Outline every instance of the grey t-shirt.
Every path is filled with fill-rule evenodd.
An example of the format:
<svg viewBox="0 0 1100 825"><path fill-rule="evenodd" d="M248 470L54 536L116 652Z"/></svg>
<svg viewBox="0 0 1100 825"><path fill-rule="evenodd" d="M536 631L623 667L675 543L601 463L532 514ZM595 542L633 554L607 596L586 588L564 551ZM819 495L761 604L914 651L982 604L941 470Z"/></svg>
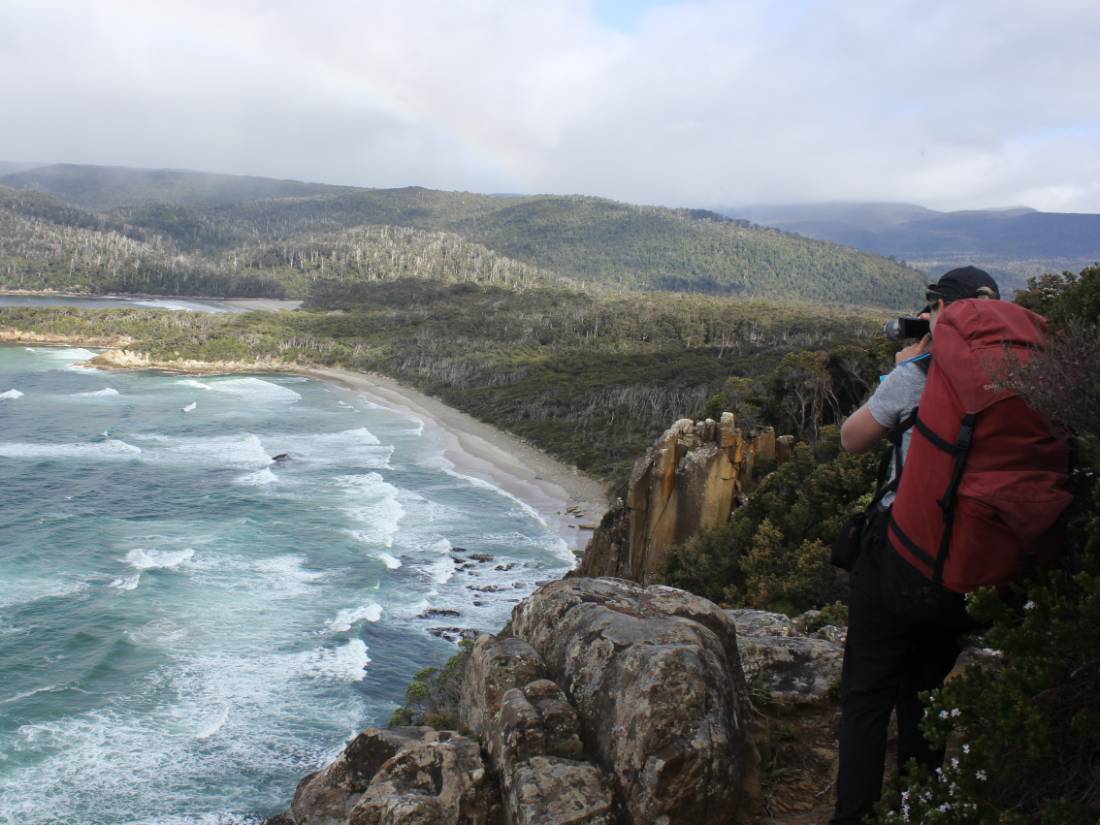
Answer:
<svg viewBox="0 0 1100 825"><path fill-rule="evenodd" d="M883 427L891 430L907 417L918 407L926 382L926 373L918 364L911 360L897 366L883 378L868 402L868 409L873 419ZM901 447L903 466L910 445L912 430L904 432ZM894 501L894 492L889 492L882 498L882 506L889 506ZM887 482L892 481L896 474L896 468L892 461L891 471Z"/></svg>

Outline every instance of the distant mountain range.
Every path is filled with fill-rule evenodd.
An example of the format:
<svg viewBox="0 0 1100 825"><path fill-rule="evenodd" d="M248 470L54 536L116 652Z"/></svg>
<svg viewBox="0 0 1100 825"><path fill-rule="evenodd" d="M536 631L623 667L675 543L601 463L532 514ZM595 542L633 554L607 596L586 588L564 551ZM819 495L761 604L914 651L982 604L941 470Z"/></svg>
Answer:
<svg viewBox="0 0 1100 825"><path fill-rule="evenodd" d="M61 164L0 174L0 286L12 286L185 293L306 295L316 281L349 281L416 276L462 280L499 277L513 285L537 280L616 290L680 291L829 303L906 307L921 300L923 275L895 261L704 211L635 206L594 197L489 195L410 188L381 190L173 170L148 170ZM398 227L406 232L382 232L379 227Z"/></svg>
<svg viewBox="0 0 1100 825"><path fill-rule="evenodd" d="M1041 212L1027 207L949 212L941 212L906 203L826 203L822 204L725 208L720 211L725 215L902 260L935 276L961 264L974 263L1000 276L1004 286L1021 287L1028 276L1048 271L1078 270L1100 260L1100 214Z"/></svg>

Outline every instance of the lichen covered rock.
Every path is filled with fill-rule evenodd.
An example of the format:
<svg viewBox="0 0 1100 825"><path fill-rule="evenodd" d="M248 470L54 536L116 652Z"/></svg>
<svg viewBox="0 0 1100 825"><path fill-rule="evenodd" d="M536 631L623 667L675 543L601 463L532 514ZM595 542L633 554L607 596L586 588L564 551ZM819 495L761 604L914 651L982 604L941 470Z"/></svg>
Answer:
<svg viewBox="0 0 1100 825"><path fill-rule="evenodd" d="M741 662L747 679L754 690L764 693L771 703L782 706L825 704L831 701L839 684L843 659L843 638L841 629L828 627L811 634L802 633L799 622L780 614L747 609L725 611L737 625Z"/></svg>
<svg viewBox="0 0 1100 825"><path fill-rule="evenodd" d="M542 655L551 676L563 687L579 717L584 745L610 774L628 822L667 825L731 822L737 810L748 760L743 728L749 707L738 657L736 629L731 617L704 599L668 587L645 587L620 579L578 579L549 583L518 606L513 614L513 631Z"/></svg>
<svg viewBox="0 0 1100 825"><path fill-rule="evenodd" d="M408 727L387 729L369 728L358 735L332 764L301 781L289 810L268 822L272 825L500 825L502 818L496 791L482 761L477 743L469 738L427 728Z"/></svg>

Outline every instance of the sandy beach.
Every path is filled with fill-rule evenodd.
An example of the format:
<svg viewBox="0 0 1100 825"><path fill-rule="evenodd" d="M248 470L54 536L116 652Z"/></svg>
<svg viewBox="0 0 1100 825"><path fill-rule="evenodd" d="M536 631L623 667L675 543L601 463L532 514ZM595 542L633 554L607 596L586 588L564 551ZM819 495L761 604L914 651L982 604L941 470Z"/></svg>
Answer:
<svg viewBox="0 0 1100 825"><path fill-rule="evenodd" d="M372 402L421 419L426 429L434 428L442 439L445 457L453 466L454 471L489 483L529 505L576 551L582 551L591 534L590 527L598 523L610 504L603 484L522 441L441 402L384 376L333 368L293 369L297 373L337 383L362 393Z"/></svg>

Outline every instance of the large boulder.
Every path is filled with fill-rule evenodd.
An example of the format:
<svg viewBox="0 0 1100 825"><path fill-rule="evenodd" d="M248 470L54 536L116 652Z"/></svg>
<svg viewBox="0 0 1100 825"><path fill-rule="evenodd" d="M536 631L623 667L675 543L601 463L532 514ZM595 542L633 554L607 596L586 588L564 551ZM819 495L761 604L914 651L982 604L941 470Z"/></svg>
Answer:
<svg viewBox="0 0 1100 825"><path fill-rule="evenodd" d="M459 721L464 728L482 736L486 735L488 723L499 712L501 697L512 688L520 687L546 676L546 668L541 657L527 642L515 637L499 639L486 634L479 637L467 661L460 692Z"/></svg>
<svg viewBox="0 0 1100 825"><path fill-rule="evenodd" d="M500 639L482 635L471 654L464 675L460 716L464 724L481 738L499 784L508 825L613 825L615 808L614 797L600 769L585 757L576 713L556 683L545 678L546 667L538 653L527 643L516 637Z"/></svg>
<svg viewBox="0 0 1100 825"><path fill-rule="evenodd" d="M491 761L499 770L507 819L510 825L613 825L615 806L613 795L599 767L585 760L576 713L556 683L539 679L521 688L510 689L503 697L499 715L492 728L488 746Z"/></svg>
<svg viewBox="0 0 1100 825"><path fill-rule="evenodd" d="M272 825L500 825L502 818L495 788L481 758L478 744L469 738L420 726L388 729L369 728L358 735L332 764L301 781L289 810L268 822Z"/></svg>
<svg viewBox="0 0 1100 825"><path fill-rule="evenodd" d="M783 707L827 704L834 700L840 681L843 659L843 632L838 628L827 626L810 634L803 631L804 623L780 614L748 609L725 611L737 627L740 656L745 675L754 690L764 693L772 704Z"/></svg>
<svg viewBox="0 0 1100 825"><path fill-rule="evenodd" d="M736 627L731 617L708 601L681 591L659 586L644 587L625 580L574 578L548 584L517 606L513 614L513 631L541 654L551 677L563 687L578 715L584 744L611 776L628 822L638 825L702 825L733 822L741 800L742 782L751 766L745 728L750 707L739 660Z"/></svg>

